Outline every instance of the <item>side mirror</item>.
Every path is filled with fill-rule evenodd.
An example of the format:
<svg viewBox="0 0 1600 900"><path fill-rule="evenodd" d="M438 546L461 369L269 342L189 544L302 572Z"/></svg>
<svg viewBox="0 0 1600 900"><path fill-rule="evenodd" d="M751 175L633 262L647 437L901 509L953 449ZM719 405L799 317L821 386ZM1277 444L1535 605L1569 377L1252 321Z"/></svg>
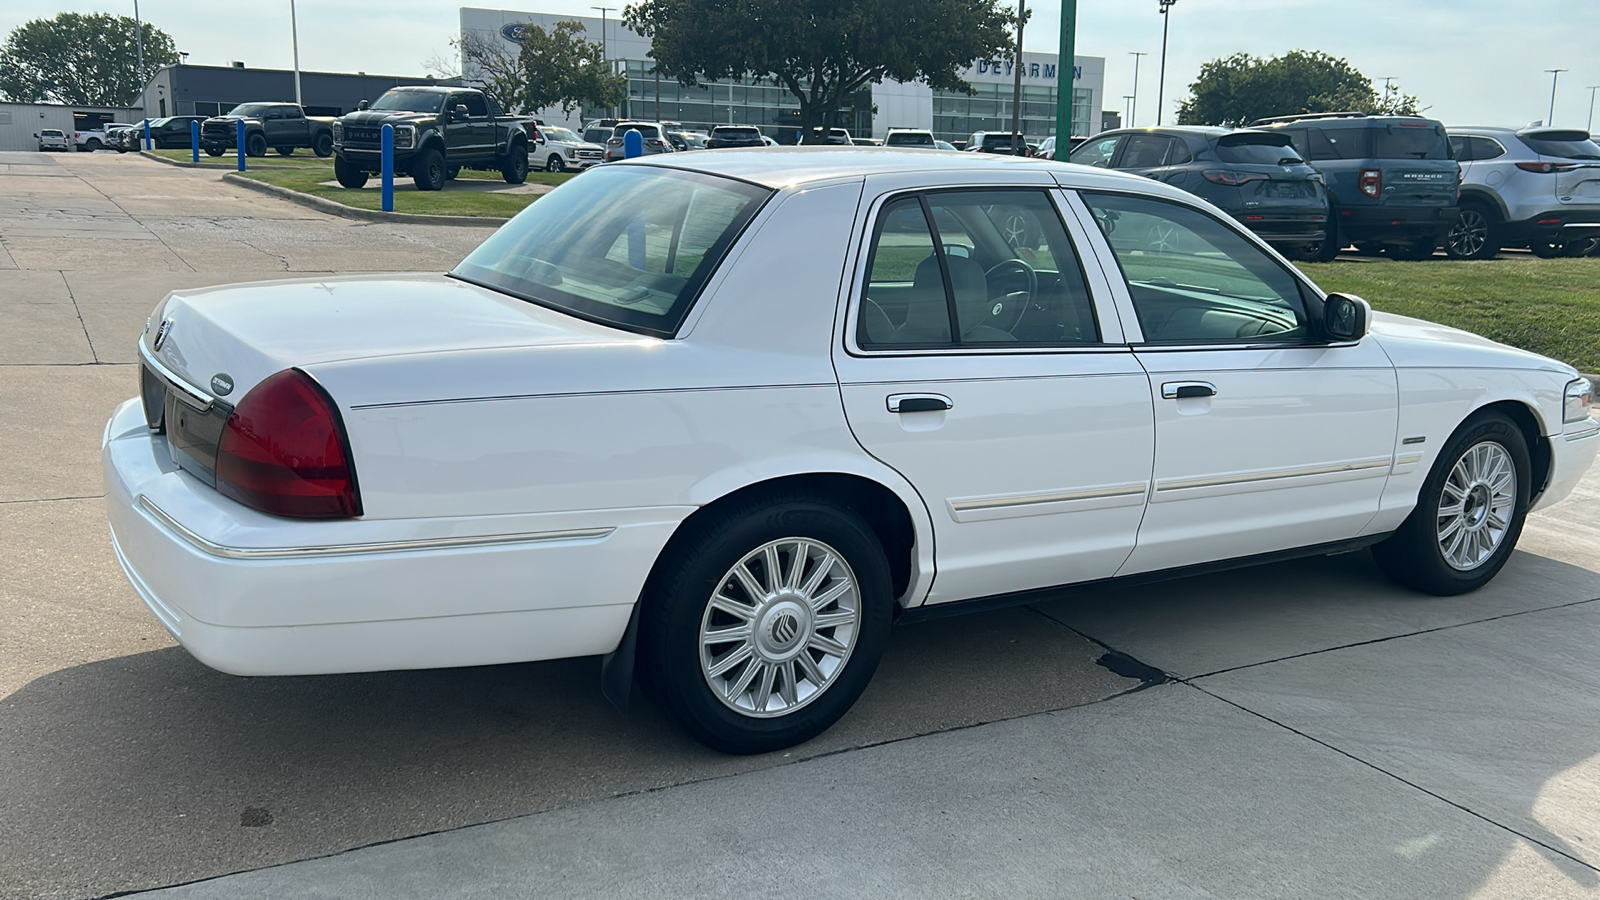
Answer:
<svg viewBox="0 0 1600 900"><path fill-rule="evenodd" d="M452 120L461 121L465 121L469 119L470 115L468 108L463 104L456 104L451 111L451 116Z"/></svg>
<svg viewBox="0 0 1600 900"><path fill-rule="evenodd" d="M1323 314L1323 331L1328 338L1338 341L1358 341L1368 333L1371 315L1370 305L1363 298L1339 293L1329 293L1324 301Z"/></svg>
<svg viewBox="0 0 1600 900"><path fill-rule="evenodd" d="M363 99L357 103L357 110L363 111L370 108L370 101Z"/></svg>

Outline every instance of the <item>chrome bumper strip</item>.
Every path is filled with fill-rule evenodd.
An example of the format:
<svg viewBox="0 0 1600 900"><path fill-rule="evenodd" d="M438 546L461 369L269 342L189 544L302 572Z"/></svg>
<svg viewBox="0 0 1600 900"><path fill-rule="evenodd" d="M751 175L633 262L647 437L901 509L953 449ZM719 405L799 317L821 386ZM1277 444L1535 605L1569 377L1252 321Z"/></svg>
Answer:
<svg viewBox="0 0 1600 900"><path fill-rule="evenodd" d="M142 493L137 499L138 505L165 528L203 552L221 558L253 560L261 559L312 558L398 552L457 549L606 538L615 531L613 527L461 537L453 537L325 546L250 548L227 546L208 540L179 523Z"/></svg>
<svg viewBox="0 0 1600 900"><path fill-rule="evenodd" d="M1191 489L1231 485L1352 472L1389 467L1395 463L1393 457L1383 456L1329 465L1259 472L1253 472L1193 479L1158 481L1156 488L1157 493Z"/></svg>
<svg viewBox="0 0 1600 900"><path fill-rule="evenodd" d="M1149 487L1145 482L1108 487L1025 495L1019 495L950 501L951 509L958 512L1029 506L1049 503L1088 500L1106 499L1144 494Z"/></svg>
<svg viewBox="0 0 1600 900"><path fill-rule="evenodd" d="M173 392L184 403L201 412L208 412L215 402L215 398L184 380L161 362L149 350L142 339L138 343L141 359Z"/></svg>

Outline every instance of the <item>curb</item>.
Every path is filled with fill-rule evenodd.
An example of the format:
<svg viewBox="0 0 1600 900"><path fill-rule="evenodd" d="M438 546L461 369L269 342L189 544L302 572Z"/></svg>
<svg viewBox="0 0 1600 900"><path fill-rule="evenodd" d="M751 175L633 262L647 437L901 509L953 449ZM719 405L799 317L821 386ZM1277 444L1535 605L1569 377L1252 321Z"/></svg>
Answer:
<svg viewBox="0 0 1600 900"><path fill-rule="evenodd" d="M140 156L173 166L197 169L207 169L217 171L222 170L222 166L211 164L179 161L156 155L148 151L138 150ZM276 166L268 164L262 165L249 165L250 169L269 169L283 171L291 171L300 170L306 167Z"/></svg>
<svg viewBox="0 0 1600 900"><path fill-rule="evenodd" d="M333 201L274 185L242 177L235 173L224 173L222 180L301 205L322 212L342 217L367 221L478 227L497 227L508 222L509 218L410 214L361 209L340 204Z"/></svg>

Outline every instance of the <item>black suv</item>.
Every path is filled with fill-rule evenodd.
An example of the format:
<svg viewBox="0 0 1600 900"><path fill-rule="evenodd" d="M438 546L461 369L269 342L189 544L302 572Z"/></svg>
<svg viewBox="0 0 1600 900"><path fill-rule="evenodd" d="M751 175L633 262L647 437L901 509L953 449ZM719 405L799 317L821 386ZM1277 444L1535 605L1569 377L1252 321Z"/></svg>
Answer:
<svg viewBox="0 0 1600 900"><path fill-rule="evenodd" d="M1349 243L1368 253L1380 250L1397 259L1423 259L1431 257L1457 219L1461 171L1454 158L1444 126L1435 120L1411 116L1368 115L1360 113L1327 113L1259 119L1251 125L1287 134L1302 156L1324 175L1330 200L1329 237L1318 250L1317 259L1330 260Z"/></svg>
<svg viewBox="0 0 1600 900"><path fill-rule="evenodd" d="M765 147L763 136L759 129L753 126L716 126L711 131L710 138L706 143L706 149L746 147Z"/></svg>
<svg viewBox="0 0 1600 900"><path fill-rule="evenodd" d="M1329 200L1320 174L1307 164L1281 132L1186 126L1130 129L1101 133L1078 145L1069 156L1072 163L1125 170L1179 187L1216 205L1288 256L1310 260L1323 247Z"/></svg>

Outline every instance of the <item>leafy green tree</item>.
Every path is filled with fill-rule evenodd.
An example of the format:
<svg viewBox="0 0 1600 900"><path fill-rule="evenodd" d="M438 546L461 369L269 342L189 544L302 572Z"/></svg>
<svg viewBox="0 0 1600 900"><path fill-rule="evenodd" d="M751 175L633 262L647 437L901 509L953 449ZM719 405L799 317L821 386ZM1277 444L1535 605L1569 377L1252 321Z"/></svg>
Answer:
<svg viewBox="0 0 1600 900"><path fill-rule="evenodd" d="M603 44L583 39L584 27L579 21L558 21L548 30L531 24L526 26L518 63L525 80L520 104L529 111L559 106L567 116L581 103L602 107L619 105L626 95L626 78L611 71L605 59Z"/></svg>
<svg viewBox="0 0 1600 900"><path fill-rule="evenodd" d="M925 82L937 90L972 91L958 73L978 59L1010 55L1015 15L997 0L641 0L623 10L626 26L652 39L652 55L661 73L691 87L701 79L750 77L771 79L789 90L799 100L801 129L808 142L819 140L818 126L828 124L846 99L868 84L885 79Z"/></svg>
<svg viewBox="0 0 1600 900"><path fill-rule="evenodd" d="M1240 53L1203 64L1197 80L1190 85L1192 96L1179 105L1178 118L1180 124L1239 126L1264 117L1310 113L1346 111L1398 114L1415 114L1419 111L1416 97L1389 90L1380 99L1369 79L1345 60L1319 51L1294 50L1281 56L1263 59Z"/></svg>
<svg viewBox="0 0 1600 900"><path fill-rule="evenodd" d="M51 19L34 19L14 29L0 48L0 96L13 102L98 106L127 106L134 103L148 81L162 65L178 63L179 57L171 37L148 23L142 24L143 70L139 70L135 19L100 13L86 14L63 12Z"/></svg>
<svg viewBox="0 0 1600 900"><path fill-rule="evenodd" d="M518 53L496 34L479 32L466 32L461 38L451 38L450 44L459 50L468 82L481 90L507 111L521 108L527 89L527 75L521 66ZM427 64L442 77L455 77L457 73L449 68L442 59Z"/></svg>

